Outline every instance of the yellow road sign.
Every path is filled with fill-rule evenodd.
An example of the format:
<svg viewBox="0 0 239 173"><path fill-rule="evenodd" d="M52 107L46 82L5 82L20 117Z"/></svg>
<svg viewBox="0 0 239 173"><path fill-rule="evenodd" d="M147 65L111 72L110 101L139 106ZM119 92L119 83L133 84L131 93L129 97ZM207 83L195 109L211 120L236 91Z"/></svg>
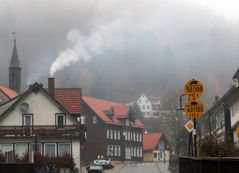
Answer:
<svg viewBox="0 0 239 173"><path fill-rule="evenodd" d="M193 100L191 101L185 105L185 112L189 118L194 119L200 118L204 113L204 104L201 102L197 100Z"/></svg>
<svg viewBox="0 0 239 173"><path fill-rule="evenodd" d="M190 120L185 124L185 127L188 131L189 133L193 131L194 125L193 127L193 122L194 121Z"/></svg>
<svg viewBox="0 0 239 173"><path fill-rule="evenodd" d="M236 128L237 138L239 138L239 127Z"/></svg>
<svg viewBox="0 0 239 173"><path fill-rule="evenodd" d="M203 87L202 82L198 80L192 79L193 80L189 80L184 86L184 93L191 99L195 99L201 97L203 93Z"/></svg>

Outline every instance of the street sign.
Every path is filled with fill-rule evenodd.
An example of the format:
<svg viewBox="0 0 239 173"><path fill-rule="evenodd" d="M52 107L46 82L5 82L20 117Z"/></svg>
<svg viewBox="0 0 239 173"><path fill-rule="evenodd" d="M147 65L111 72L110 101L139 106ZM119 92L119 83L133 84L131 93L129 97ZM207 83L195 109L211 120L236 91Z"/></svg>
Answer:
<svg viewBox="0 0 239 173"><path fill-rule="evenodd" d="M190 134L192 132L194 128L193 123L192 119L191 121L190 119L185 125L185 127L188 131Z"/></svg>
<svg viewBox="0 0 239 173"><path fill-rule="evenodd" d="M237 138L239 138L239 127L236 128Z"/></svg>
<svg viewBox="0 0 239 173"><path fill-rule="evenodd" d="M184 89L184 93L191 99L195 99L201 97L203 93L203 87L202 82L201 82L198 80L193 79L191 80L190 80L185 84Z"/></svg>
<svg viewBox="0 0 239 173"><path fill-rule="evenodd" d="M194 119L200 118L204 113L204 104L201 102L197 100L193 100L191 101L185 105L185 112L189 118Z"/></svg>

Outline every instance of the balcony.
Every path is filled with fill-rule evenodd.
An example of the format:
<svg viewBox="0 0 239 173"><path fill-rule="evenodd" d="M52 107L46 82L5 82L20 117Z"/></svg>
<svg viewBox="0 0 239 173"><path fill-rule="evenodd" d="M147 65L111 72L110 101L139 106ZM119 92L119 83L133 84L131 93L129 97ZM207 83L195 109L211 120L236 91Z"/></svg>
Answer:
<svg viewBox="0 0 239 173"><path fill-rule="evenodd" d="M84 126L80 125L74 125L60 126L56 126L52 125L54 126L0 126L0 138L8 138L15 137L13 138L20 137L29 137L33 136L44 137L51 137L49 136L60 138L64 138L69 137L74 138L78 138L84 141L86 133L86 129Z"/></svg>

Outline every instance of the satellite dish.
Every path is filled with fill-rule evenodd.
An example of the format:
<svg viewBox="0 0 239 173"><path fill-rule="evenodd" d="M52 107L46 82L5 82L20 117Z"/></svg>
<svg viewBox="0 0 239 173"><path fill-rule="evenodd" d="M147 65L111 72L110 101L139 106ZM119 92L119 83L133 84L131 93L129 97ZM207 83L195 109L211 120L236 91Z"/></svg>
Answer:
<svg viewBox="0 0 239 173"><path fill-rule="evenodd" d="M21 103L19 107L20 107L20 111L24 113L28 111L29 107L29 104L24 102L22 103Z"/></svg>

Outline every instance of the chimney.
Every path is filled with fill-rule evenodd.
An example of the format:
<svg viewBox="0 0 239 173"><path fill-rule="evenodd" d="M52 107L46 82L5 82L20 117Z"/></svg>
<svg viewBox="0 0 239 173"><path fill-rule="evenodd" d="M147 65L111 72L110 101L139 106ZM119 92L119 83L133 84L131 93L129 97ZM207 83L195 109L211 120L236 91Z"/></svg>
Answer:
<svg viewBox="0 0 239 173"><path fill-rule="evenodd" d="M48 79L48 92L50 95L51 96L54 98L55 94L55 88L54 83L54 79L55 78L51 77L49 78Z"/></svg>

